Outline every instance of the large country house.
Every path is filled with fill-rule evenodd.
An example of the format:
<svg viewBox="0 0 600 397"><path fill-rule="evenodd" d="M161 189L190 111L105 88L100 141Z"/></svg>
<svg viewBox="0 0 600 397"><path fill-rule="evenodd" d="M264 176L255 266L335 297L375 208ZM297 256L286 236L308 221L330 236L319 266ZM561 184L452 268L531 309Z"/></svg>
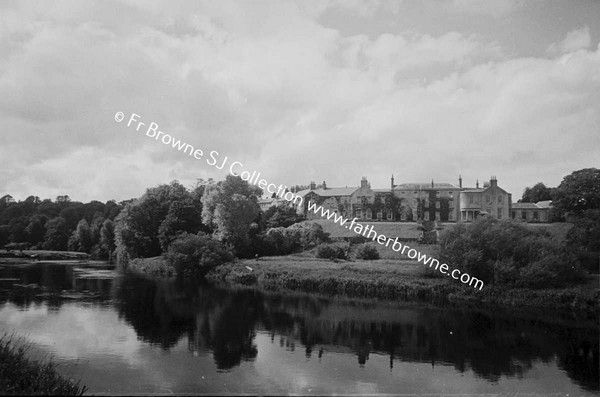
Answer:
<svg viewBox="0 0 600 397"><path fill-rule="evenodd" d="M463 187L460 176L458 186L448 183L404 183L396 186L392 175L390 189L373 189L365 176L358 187L328 187L325 181L318 189L313 181L307 189L295 193L303 198L302 207L297 209L309 219L316 219L322 215L308 209L309 203L315 203L331 213L336 213L350 219L355 217L362 220L399 221L435 220L445 222L465 221L469 222L484 214L500 219L508 219L511 215L511 194L499 187L494 176L480 188L478 181L474 188Z"/></svg>

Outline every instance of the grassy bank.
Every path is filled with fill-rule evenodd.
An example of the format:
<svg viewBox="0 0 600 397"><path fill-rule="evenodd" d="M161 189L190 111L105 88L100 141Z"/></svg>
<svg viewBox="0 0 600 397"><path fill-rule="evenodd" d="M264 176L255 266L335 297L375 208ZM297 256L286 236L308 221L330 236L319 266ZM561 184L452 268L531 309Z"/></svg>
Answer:
<svg viewBox="0 0 600 397"><path fill-rule="evenodd" d="M24 259L31 260L35 258L37 260L82 260L89 259L89 254L78 252L61 251L39 250L32 250L14 251L0 250L0 259L8 260L13 259L21 260Z"/></svg>
<svg viewBox="0 0 600 397"><path fill-rule="evenodd" d="M5 334L4 336L0 337L0 395L59 395L80 396L86 391L86 387L79 384L58 374L53 363L29 360L25 356L27 348L24 346L15 347L14 338Z"/></svg>
<svg viewBox="0 0 600 397"><path fill-rule="evenodd" d="M127 266L127 270L129 271L163 277L171 277L176 274L175 270L168 262L168 261L161 256L145 258L137 258L130 261Z"/></svg>
<svg viewBox="0 0 600 397"><path fill-rule="evenodd" d="M362 297L396 300L413 300L434 302L439 301L492 306L535 308L547 310L573 310L586 312L597 317L600 301L600 289L592 282L588 285L576 288L531 290L527 289L508 289L486 286L480 291L446 278L432 278L425 275L422 266L413 261L400 261L396 259L384 259L376 261L343 261L335 262L317 259L306 255L292 255L281 257L268 257L257 260L244 260L221 266L211 271L207 276L210 281L241 285L250 285L269 290L279 290L284 289Z"/></svg>

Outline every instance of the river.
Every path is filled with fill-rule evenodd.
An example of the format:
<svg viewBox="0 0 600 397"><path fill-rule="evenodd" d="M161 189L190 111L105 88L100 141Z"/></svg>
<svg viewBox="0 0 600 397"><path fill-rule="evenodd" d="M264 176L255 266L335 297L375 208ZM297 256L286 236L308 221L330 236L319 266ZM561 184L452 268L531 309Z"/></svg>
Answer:
<svg viewBox="0 0 600 397"><path fill-rule="evenodd" d="M24 336L31 343L30 354L36 357L52 357L62 374L82 380L92 394L350 394L557 393L573 395L599 395L598 325L591 320L502 310L488 311L454 305L440 306L325 297L301 293L280 293L228 288L119 274L106 265L33 263L20 265L1 265L0 278L17 280L0 284L0 330Z"/></svg>

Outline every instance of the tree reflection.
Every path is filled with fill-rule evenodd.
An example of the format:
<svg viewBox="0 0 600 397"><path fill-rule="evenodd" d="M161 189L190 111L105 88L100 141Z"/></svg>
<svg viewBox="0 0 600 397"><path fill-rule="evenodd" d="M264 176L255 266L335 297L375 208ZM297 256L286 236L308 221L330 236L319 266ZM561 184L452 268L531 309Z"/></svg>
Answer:
<svg viewBox="0 0 600 397"><path fill-rule="evenodd" d="M257 330L269 331L275 344L278 337L281 348L293 351L301 345L304 357L311 358L316 350L319 359L325 354L335 351L354 354L358 365L367 367L370 353L388 354L391 368L396 360L452 365L459 371L471 370L480 377L496 383L501 377L520 377L535 365L536 361L549 362L558 357L557 362L575 382L590 390L598 390L598 353L597 328L565 325L480 311L431 308L401 308L380 312L379 306L354 304L302 295L262 293L251 290L232 290L203 286L172 283L130 278L121 288L120 308L125 318L132 323L140 338L168 349L187 335L189 349L199 355L212 354L218 370L228 370L256 358L258 352L254 340Z"/></svg>

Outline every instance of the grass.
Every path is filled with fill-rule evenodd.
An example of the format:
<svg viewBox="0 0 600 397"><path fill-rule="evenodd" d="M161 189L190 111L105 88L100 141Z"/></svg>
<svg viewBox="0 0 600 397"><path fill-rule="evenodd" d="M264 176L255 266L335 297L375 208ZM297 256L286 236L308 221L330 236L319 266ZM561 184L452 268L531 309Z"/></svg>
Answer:
<svg viewBox="0 0 600 397"><path fill-rule="evenodd" d="M27 346L16 346L12 337L5 334L0 338L0 395L58 395L79 396L84 394L87 388L81 385L79 381L75 382L58 374L56 370L56 365L51 362L33 361L26 358Z"/></svg>
<svg viewBox="0 0 600 397"><path fill-rule="evenodd" d="M535 309L581 311L597 317L599 312L600 295L597 280L586 285L574 288L533 290L527 289L507 289L502 287L486 286L481 291L444 277L429 277L426 267L412 260L394 258L395 253L387 253L387 257L374 261L357 260L349 261L333 261L315 258L313 252L306 252L302 254L278 257L264 257L257 260L242 260L220 266L207 274L208 281L242 285L249 285L268 290L299 290L326 294L393 300L438 302L442 301L466 304L508 307L519 307ZM434 251L435 246L421 245L414 243L409 246L429 255ZM390 252L390 248L379 247Z"/></svg>

